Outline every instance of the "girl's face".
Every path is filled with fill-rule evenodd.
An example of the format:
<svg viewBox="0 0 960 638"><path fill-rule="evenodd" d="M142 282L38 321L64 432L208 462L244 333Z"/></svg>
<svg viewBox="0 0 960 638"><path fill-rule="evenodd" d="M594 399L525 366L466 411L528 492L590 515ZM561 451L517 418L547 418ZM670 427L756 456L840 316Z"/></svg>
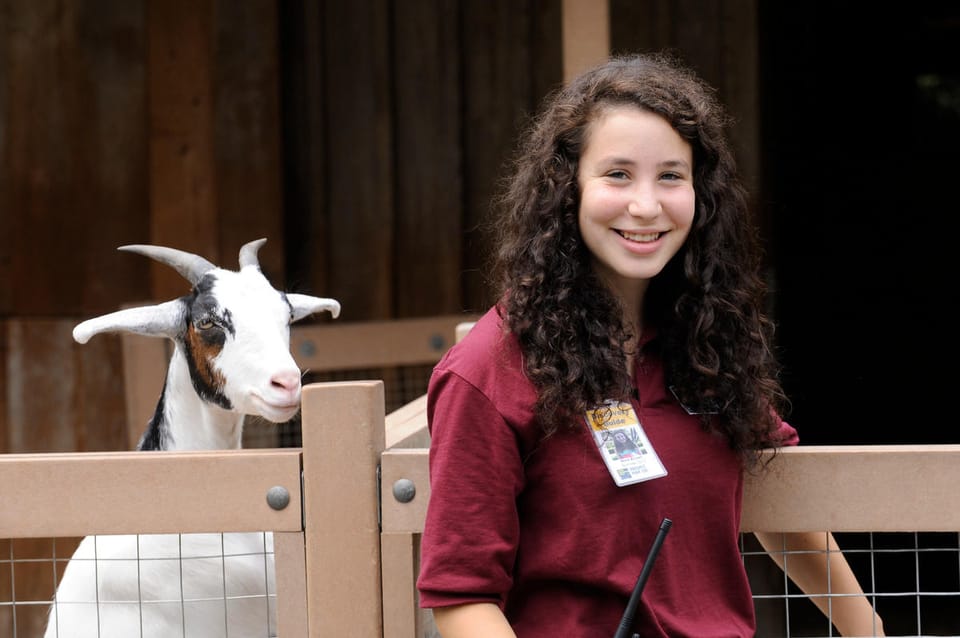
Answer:
<svg viewBox="0 0 960 638"><path fill-rule="evenodd" d="M661 116L629 105L606 108L587 128L585 146L579 162L578 181L581 197L578 220L582 237L592 256L596 272L626 300L642 295L649 283L681 248L691 229L695 208L692 148Z"/></svg>

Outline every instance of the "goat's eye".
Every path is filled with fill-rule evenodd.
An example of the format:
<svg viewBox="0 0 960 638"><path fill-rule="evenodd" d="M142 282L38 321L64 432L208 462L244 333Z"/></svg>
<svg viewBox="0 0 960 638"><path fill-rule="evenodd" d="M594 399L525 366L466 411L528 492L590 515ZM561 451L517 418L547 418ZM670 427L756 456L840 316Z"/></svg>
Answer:
<svg viewBox="0 0 960 638"><path fill-rule="evenodd" d="M213 328L216 324L211 320L207 318L199 321L195 324L198 329L203 330L209 330Z"/></svg>

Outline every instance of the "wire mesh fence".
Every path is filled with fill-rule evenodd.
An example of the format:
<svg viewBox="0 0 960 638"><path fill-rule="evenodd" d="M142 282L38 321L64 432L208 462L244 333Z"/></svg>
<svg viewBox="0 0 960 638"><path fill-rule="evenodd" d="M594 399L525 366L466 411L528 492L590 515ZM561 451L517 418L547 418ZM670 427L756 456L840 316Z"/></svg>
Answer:
<svg viewBox="0 0 960 638"><path fill-rule="evenodd" d="M842 553L858 578L865 593L882 619L886 636L960 636L960 534L949 532L924 533L916 532L846 532L834 534ZM750 534L744 534L742 542L742 555L751 580L758 620L758 636L790 638L806 638L839 636L829 619L789 580L790 556L799 552L784 551L785 570L780 570ZM824 593L828 603L839 595L828 591Z"/></svg>
<svg viewBox="0 0 960 638"><path fill-rule="evenodd" d="M94 638L122 637L161 638L268 638L276 635L276 603L275 570L272 536L264 533L170 534L89 536L85 538L8 539L0 541L0 636L15 638L49 637Z"/></svg>
<svg viewBox="0 0 960 638"><path fill-rule="evenodd" d="M415 568L425 508L429 500L428 451L423 448L385 449L384 387L378 382L309 385L304 390L304 446L299 450L238 450L212 453L146 454L134 452L0 456L0 540L0 564L0 637L25 638L41 636L55 586L76 546L78 533L199 532L211 529L274 530L277 596L267 584L259 609L277 607L280 636L306 636L316 623L331 635L408 636L418 621L414 603ZM882 618L888 636L960 636L960 535L960 496L954 487L960 479L960 446L831 446L783 450L762 477L746 477L742 530L835 529L840 548ZM755 596L759 637L792 638L838 635L826 618L791 584L750 533L744 533L741 551ZM183 609L186 602L218 603L218 627L233 638L227 617L232 598L246 597L231 590L197 596L184 557L177 557L176 592L147 599ZM418 487L413 500L383 498L383 486L405 477ZM281 485L290 490L290 507L277 510L263 496ZM178 629L164 633L164 638L189 635L185 612ZM150 553L121 557L139 571ZM211 560L214 552L188 553L189 557ZM226 582L224 559L220 559L221 582ZM344 423L350 426L350 437L342 436ZM56 542L36 537L58 535ZM132 596L118 602L133 604Z"/></svg>
<svg viewBox="0 0 960 638"><path fill-rule="evenodd" d="M194 636L203 638L276 635L270 618L275 614L274 564L270 535L192 534L100 537L85 554L74 556L80 538L0 539L0 636L15 638L42 638L50 613L61 620L67 636ZM887 636L960 636L960 533L868 532L835 534L842 552L857 575L866 594L883 619ZM785 552L786 572L780 570L749 533L742 535L742 556L753 587L759 636L771 638L807 638L839 636L829 620L788 579L791 552ZM85 598L61 599L57 607L51 606L55 586L73 556L74 566L101 587L88 589ZM115 629L118 622L127 623L123 633L75 633L78 621ZM108 590L112 575L139 583L136 588L121 592ZM177 633L154 634L160 616L175 623ZM231 583L250 582L251 573L261 581L256 590L238 588ZM838 595L826 592L827 599Z"/></svg>

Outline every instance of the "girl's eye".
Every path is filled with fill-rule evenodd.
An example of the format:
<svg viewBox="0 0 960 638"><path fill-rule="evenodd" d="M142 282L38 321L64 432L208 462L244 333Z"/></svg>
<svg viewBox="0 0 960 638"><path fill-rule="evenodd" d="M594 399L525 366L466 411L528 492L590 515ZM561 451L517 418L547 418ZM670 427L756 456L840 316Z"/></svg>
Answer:
<svg viewBox="0 0 960 638"><path fill-rule="evenodd" d="M679 180L683 178L679 173L668 172L670 173L664 173L660 178L669 181Z"/></svg>
<svg viewBox="0 0 960 638"><path fill-rule="evenodd" d="M607 176L616 179L627 179L628 177L627 172L620 170L615 170L608 173Z"/></svg>

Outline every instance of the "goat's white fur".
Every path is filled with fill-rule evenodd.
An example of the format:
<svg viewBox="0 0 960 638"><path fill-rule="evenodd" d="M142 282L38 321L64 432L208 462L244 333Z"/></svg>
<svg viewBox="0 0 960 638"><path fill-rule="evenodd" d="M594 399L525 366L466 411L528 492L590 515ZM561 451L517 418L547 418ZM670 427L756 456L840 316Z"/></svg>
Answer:
<svg viewBox="0 0 960 638"><path fill-rule="evenodd" d="M227 533L215 534L90 536L83 539L66 567L52 605L45 638L89 638L122 637L261 638L276 634L275 588L271 533ZM323 310L339 315L339 304L334 300L295 294L283 295L269 284L256 265L256 252L263 239L242 248L240 271L221 270L198 257L163 248L162 255L143 253L171 264L196 285L204 265L209 265L216 280L210 291L221 307L229 309L232 330L210 367L224 381L220 390L230 405L230 410L200 398L194 388L183 340L188 310L186 298L147 307L124 310L81 322L74 330L74 340L84 344L97 333L119 331L172 338L176 345L170 361L163 396L164 450L240 449L244 414L255 414L277 423L291 419L300 407L300 373L289 351L289 323ZM188 259L187 267L173 262Z"/></svg>
<svg viewBox="0 0 960 638"><path fill-rule="evenodd" d="M194 638L262 638L276 635L275 585L272 537L270 533L227 533L215 534L89 536L84 538L69 562L56 596L56 604L51 610L45 637L96 638L122 637L163 638L182 636Z"/></svg>

